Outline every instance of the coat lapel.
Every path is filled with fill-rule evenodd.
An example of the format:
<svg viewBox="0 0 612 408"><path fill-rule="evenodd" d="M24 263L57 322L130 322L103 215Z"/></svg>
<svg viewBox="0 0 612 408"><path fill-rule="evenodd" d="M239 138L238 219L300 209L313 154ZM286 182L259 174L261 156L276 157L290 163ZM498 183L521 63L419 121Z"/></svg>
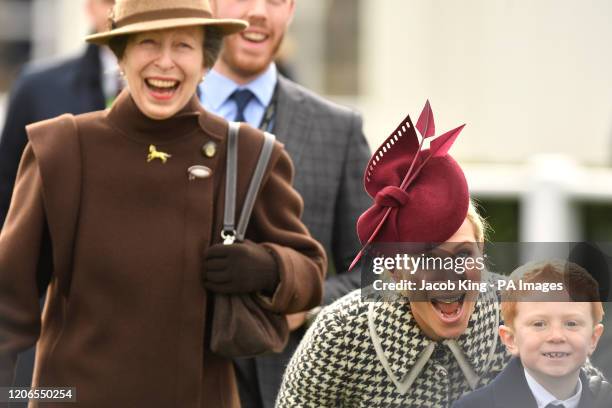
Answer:
<svg viewBox="0 0 612 408"><path fill-rule="evenodd" d="M303 151L311 134L312 126L312 108L305 98L302 92L297 86L279 74L278 81L278 91L277 110L273 132L277 136L278 140L284 144L286 149L289 153L295 166L298 167Z"/></svg>
<svg viewBox="0 0 612 408"><path fill-rule="evenodd" d="M458 345L463 352L467 360L476 373L480 378L486 377L489 372L492 361L498 345L498 333L500 310L497 294L495 290L489 290L486 292L480 293L474 311L471 316L466 330L457 340Z"/></svg>
<svg viewBox="0 0 612 408"><path fill-rule="evenodd" d="M388 376L401 394L405 394L418 376L431 355L435 346L434 342L424 336L418 325L414 322L407 301L369 303L368 320L369 332L378 358L385 370Z"/></svg>
<svg viewBox="0 0 612 408"><path fill-rule="evenodd" d="M505 368L495 379L490 385L490 390L493 394L494 404L494 408L514 408L518 407L531 408L537 408L537 403L527 383L524 372L523 366L519 358L512 358ZM588 385L588 380L583 370L580 371L580 379L582 383L582 393L578 407L594 407L594 397Z"/></svg>
<svg viewBox="0 0 612 408"><path fill-rule="evenodd" d="M537 408L537 404L526 381L522 364L518 358L513 358L508 364L506 368L496 378L492 384L492 389L494 393L495 408L514 408L518 407L527 408Z"/></svg>
<svg viewBox="0 0 612 408"><path fill-rule="evenodd" d="M582 383L582 392L578 407L581 408L595 407L595 397L589 386L589 382L586 376L584 369L581 369L580 374L580 379ZM602 406L604 405L599 405Z"/></svg>
<svg viewBox="0 0 612 408"><path fill-rule="evenodd" d="M388 375L400 393L405 393L420 374L431 355L437 343L424 336L411 314L410 305L406 300L369 303L368 322L370 335L378 358ZM480 294L466 332L454 342L459 346L456 352L461 354L460 358L454 356L466 379L470 384L466 371L477 375L472 379L475 384L488 375L493 357L497 347L497 330L499 323L499 304L495 289ZM459 358L463 360L468 367L462 367ZM449 341L443 341L445 348Z"/></svg>

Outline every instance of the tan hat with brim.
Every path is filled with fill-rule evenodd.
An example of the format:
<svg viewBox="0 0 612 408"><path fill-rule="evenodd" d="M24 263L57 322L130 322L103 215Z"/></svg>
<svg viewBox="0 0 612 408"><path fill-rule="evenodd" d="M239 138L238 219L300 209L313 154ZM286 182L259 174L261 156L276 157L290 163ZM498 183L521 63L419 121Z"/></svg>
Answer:
<svg viewBox="0 0 612 408"><path fill-rule="evenodd" d="M107 31L87 36L85 41L104 46L114 37L141 32L173 28L195 26L214 26L219 28L224 35L234 34L243 30L249 25L246 21L237 19L218 19L213 17L210 5L208 0L117 0L109 18L109 30Z"/></svg>

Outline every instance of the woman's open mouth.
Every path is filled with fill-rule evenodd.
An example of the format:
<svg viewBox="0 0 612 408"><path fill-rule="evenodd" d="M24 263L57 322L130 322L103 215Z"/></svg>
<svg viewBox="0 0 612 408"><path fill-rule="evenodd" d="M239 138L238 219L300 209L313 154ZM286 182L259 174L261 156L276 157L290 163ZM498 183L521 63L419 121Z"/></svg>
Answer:
<svg viewBox="0 0 612 408"><path fill-rule="evenodd" d="M446 323L455 323L461 318L466 294L462 293L463 294L443 295L438 295L435 297L430 297L430 303L441 319Z"/></svg>
<svg viewBox="0 0 612 408"><path fill-rule="evenodd" d="M181 83L180 81L163 79L148 78L145 79L145 83L151 94L155 99L162 100L167 100L172 98L178 89Z"/></svg>

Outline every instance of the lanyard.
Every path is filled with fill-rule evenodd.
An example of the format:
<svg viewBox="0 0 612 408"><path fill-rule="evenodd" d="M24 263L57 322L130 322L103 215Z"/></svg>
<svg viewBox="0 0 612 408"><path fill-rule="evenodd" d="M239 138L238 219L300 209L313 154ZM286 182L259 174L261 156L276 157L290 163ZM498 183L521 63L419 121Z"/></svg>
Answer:
<svg viewBox="0 0 612 408"><path fill-rule="evenodd" d="M259 127L260 130L270 132L272 131L273 123L276 112L277 101L278 97L278 79L273 93L272 98L265 111L260 124Z"/></svg>

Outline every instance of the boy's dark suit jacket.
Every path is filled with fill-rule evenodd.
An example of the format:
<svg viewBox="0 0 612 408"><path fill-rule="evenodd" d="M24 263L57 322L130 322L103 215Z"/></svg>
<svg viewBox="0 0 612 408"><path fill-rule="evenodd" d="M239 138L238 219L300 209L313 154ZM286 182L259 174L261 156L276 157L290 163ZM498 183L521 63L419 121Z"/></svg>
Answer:
<svg viewBox="0 0 612 408"><path fill-rule="evenodd" d="M509 362L507 366L490 384L464 396L452 405L452 408L537 408L537 403L533 396L525 378L523 366L518 358L514 358ZM582 384L582 393L578 408L592 408L596 407L592 393L588 385L588 381L583 372L581 370L580 377Z"/></svg>

